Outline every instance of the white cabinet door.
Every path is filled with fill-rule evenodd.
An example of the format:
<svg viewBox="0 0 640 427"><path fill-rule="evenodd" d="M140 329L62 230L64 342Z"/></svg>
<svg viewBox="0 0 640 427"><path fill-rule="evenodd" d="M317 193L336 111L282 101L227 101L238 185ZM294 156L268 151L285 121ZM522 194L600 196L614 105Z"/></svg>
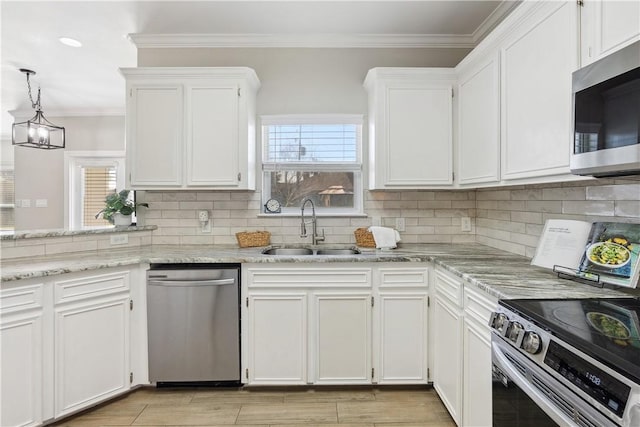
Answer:
<svg viewBox="0 0 640 427"><path fill-rule="evenodd" d="M377 332L379 341L377 371L376 379L379 384L415 384L428 382L427 373L428 362L427 347L427 296L426 292L381 292L376 301L379 328Z"/></svg>
<svg viewBox="0 0 640 427"><path fill-rule="evenodd" d="M461 422L462 400L462 323L463 318L460 309L454 306L444 298L437 295L435 299L434 320L435 325L433 346L434 368L433 380L435 389L454 420L459 426Z"/></svg>
<svg viewBox="0 0 640 427"><path fill-rule="evenodd" d="M0 346L2 353L0 364L1 387L0 392L0 426L31 426L40 425L43 420L43 334L42 285L34 285L0 292L2 312L0 319Z"/></svg>
<svg viewBox="0 0 640 427"><path fill-rule="evenodd" d="M500 155L500 110L499 59L497 54L491 53L489 57L461 71L458 86L458 130L458 174L460 184L472 184L496 182L500 179L499 169Z"/></svg>
<svg viewBox="0 0 640 427"><path fill-rule="evenodd" d="M463 351L462 330L463 324L462 301L463 285L461 280L438 268L435 273L435 295L433 319L433 377L434 387L452 417L459 426L462 421L462 390L463 386L462 365Z"/></svg>
<svg viewBox="0 0 640 427"><path fill-rule="evenodd" d="M81 273L61 276L53 283L54 293L55 398L55 416L59 417L80 410L126 391L130 388L130 299L129 272L125 270L87 274Z"/></svg>
<svg viewBox="0 0 640 427"><path fill-rule="evenodd" d="M607 55L640 39L640 2L636 1L604 0L585 0L581 9L581 57L583 66L595 61Z"/></svg>
<svg viewBox="0 0 640 427"><path fill-rule="evenodd" d="M485 327L465 317L463 335L464 348L463 369L464 386L463 401L463 425L471 427L484 425L488 426L492 425L492 402L491 398L492 374L490 331Z"/></svg>
<svg viewBox="0 0 640 427"><path fill-rule="evenodd" d="M127 108L127 168L130 188L178 187L182 184L183 134L183 90L181 85L137 86L130 87Z"/></svg>
<svg viewBox="0 0 640 427"><path fill-rule="evenodd" d="M249 355L247 380L252 384L307 384L307 293L287 292L286 294L249 294L248 327Z"/></svg>
<svg viewBox="0 0 640 427"><path fill-rule="evenodd" d="M491 331L488 323L492 313L497 306L497 298L465 282L464 290L463 365L463 404L462 421L464 426L472 427L479 426L492 426L492 372L491 349Z"/></svg>
<svg viewBox="0 0 640 427"><path fill-rule="evenodd" d="M452 184L452 154L453 150L452 127L452 89L456 79L452 69L413 69L377 68L369 71L365 83L369 95L370 189L387 189L418 188L447 185Z"/></svg>
<svg viewBox="0 0 640 427"><path fill-rule="evenodd" d="M532 14L509 35L501 49L502 85L501 115L502 167L502 179L506 180L547 176L569 173L569 159L572 137L571 110L571 73L577 69L578 57L576 4L571 2L542 2L533 6Z"/></svg>
<svg viewBox="0 0 640 427"><path fill-rule="evenodd" d="M187 152L187 186L225 186L232 187L239 185L238 135L239 123L238 112L239 87L235 85L225 86L196 86L188 85L187 90Z"/></svg>
<svg viewBox="0 0 640 427"><path fill-rule="evenodd" d="M72 304L56 309L55 319L56 333L56 417L81 409L127 390L130 384L129 375L129 296L120 297L86 301L76 304Z"/></svg>
<svg viewBox="0 0 640 427"><path fill-rule="evenodd" d="M315 367L312 382L318 384L370 384L372 380L371 363L371 293L315 293L314 297L313 319L315 343L310 359L310 365Z"/></svg>

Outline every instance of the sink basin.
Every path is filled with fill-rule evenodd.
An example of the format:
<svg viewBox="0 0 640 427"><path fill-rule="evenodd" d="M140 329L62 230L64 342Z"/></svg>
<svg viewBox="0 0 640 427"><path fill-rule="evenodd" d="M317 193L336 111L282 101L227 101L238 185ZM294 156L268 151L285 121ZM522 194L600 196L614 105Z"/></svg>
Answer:
<svg viewBox="0 0 640 427"><path fill-rule="evenodd" d="M269 255L279 255L300 256L321 255L329 256L332 255L352 255L362 253L356 248L323 248L315 250L311 248L269 248L262 251L262 254Z"/></svg>
<svg viewBox="0 0 640 427"><path fill-rule="evenodd" d="M313 255L314 251L309 248L271 248L263 251L262 253L268 255L288 255L292 256L305 255Z"/></svg>
<svg viewBox="0 0 640 427"><path fill-rule="evenodd" d="M359 254L361 253L358 249L354 248L350 248L348 249L318 249L316 252L317 255L350 255Z"/></svg>

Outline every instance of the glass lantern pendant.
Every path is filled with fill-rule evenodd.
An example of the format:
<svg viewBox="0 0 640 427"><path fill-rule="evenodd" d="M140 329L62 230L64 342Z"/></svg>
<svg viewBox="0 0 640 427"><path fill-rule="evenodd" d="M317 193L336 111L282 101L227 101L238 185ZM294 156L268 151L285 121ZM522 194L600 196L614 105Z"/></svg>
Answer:
<svg viewBox="0 0 640 427"><path fill-rule="evenodd" d="M28 120L23 122L14 123L12 127L12 144L22 146L43 149L52 149L65 148L65 128L55 125L47 120L42 111L40 101L40 88L38 88L38 93L36 101L34 102L31 94L30 75L35 75L34 71L26 69L20 69L20 71L26 74L29 96L33 107L36 111L35 116Z"/></svg>

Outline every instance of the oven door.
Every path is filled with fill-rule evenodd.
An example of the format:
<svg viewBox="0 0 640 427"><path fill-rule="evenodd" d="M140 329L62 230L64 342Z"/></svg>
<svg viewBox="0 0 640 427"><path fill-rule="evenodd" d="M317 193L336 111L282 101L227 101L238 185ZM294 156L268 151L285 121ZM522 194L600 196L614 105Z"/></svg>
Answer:
<svg viewBox="0 0 640 427"><path fill-rule="evenodd" d="M513 347L492 333L492 357L494 378L492 396L493 406L492 414L494 427L545 427L549 426L592 427L617 426L612 421L604 416Z"/></svg>

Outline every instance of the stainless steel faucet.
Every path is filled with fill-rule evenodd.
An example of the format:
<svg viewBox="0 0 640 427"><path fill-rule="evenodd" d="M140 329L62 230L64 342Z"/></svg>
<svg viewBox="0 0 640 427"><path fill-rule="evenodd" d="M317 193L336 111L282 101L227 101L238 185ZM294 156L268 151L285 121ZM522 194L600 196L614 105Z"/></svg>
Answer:
<svg viewBox="0 0 640 427"><path fill-rule="evenodd" d="M322 229L322 235L317 235L317 220L315 210L315 206L313 202L310 198L305 198L302 203L301 208L301 232L300 237L307 237L306 225L310 223L312 226L312 244L314 245L325 240L324 231ZM312 219L309 221L305 221L304 212L306 203L311 203L312 213Z"/></svg>

